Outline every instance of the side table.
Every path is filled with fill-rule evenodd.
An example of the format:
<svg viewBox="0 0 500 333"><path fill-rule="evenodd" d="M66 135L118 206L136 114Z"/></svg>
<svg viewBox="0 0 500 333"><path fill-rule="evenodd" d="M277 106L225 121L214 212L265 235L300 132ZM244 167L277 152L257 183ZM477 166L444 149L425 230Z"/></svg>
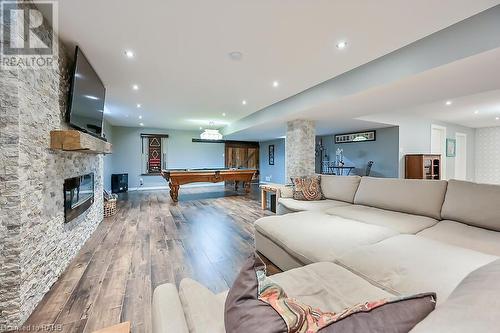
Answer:
<svg viewBox="0 0 500 333"><path fill-rule="evenodd" d="M280 190L283 185L279 184L267 183L268 184L264 184L260 185L261 195L261 207L263 210L267 209L267 193L271 193L275 194L275 200L276 208L280 195Z"/></svg>

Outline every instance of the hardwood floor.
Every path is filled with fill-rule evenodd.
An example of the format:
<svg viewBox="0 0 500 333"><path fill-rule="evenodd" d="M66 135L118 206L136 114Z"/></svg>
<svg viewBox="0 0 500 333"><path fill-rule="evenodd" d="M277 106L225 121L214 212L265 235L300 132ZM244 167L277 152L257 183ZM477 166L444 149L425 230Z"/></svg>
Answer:
<svg viewBox="0 0 500 333"><path fill-rule="evenodd" d="M64 332L89 332L124 321L131 321L133 333L151 332L151 299L154 288L163 283L174 282L178 285L182 278L191 277L217 293L225 290L231 285L243 262L254 249L254 220L272 213L260 209L258 189L253 187L251 194L232 196L232 191L220 186L183 189L180 193L178 203L172 203L168 191L139 191L121 195L116 215L103 221L60 278L52 287L27 321L26 325L54 324ZM280 270L270 265L268 272L274 273Z"/></svg>

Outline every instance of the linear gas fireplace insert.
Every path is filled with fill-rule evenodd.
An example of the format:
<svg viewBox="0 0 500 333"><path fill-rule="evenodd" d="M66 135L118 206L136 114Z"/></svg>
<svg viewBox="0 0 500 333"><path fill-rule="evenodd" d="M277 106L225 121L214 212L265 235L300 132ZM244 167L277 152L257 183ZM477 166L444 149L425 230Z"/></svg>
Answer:
<svg viewBox="0 0 500 333"><path fill-rule="evenodd" d="M64 203L65 223L67 223L74 219L86 211L94 202L94 174L92 173L64 180Z"/></svg>

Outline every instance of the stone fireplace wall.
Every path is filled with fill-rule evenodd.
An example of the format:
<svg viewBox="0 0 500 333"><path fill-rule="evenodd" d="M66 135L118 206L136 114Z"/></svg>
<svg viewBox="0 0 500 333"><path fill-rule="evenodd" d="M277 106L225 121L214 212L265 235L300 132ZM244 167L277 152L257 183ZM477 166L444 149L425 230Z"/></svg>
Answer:
<svg viewBox="0 0 500 333"><path fill-rule="evenodd" d="M54 151L49 149L50 130L67 128L64 118L66 110L69 82L68 72L70 61L63 47L59 47L59 68L51 70L45 69L21 69L14 71L0 71L0 280L0 331L21 325L31 313L98 225L103 219L103 155ZM63 190L64 179L85 174L93 171L95 179L95 202L85 213L67 224L64 223Z"/></svg>
<svg viewBox="0 0 500 333"><path fill-rule="evenodd" d="M0 70L0 292L0 331L6 330L5 325L18 322L20 306L19 292L20 262L20 236L21 232L20 205L20 185L18 180L19 140L19 114L17 92L18 92L16 74Z"/></svg>

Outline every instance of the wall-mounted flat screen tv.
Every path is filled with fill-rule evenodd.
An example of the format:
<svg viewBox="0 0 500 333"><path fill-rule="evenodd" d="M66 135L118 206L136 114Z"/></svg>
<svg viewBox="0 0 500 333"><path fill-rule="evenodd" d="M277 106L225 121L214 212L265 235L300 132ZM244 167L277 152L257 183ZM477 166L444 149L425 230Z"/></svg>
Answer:
<svg viewBox="0 0 500 333"><path fill-rule="evenodd" d="M102 137L102 132L105 96L105 88L103 83L94 69L79 47L77 46L75 52L75 60L74 69L72 74L67 116L67 120L71 126L98 137Z"/></svg>

